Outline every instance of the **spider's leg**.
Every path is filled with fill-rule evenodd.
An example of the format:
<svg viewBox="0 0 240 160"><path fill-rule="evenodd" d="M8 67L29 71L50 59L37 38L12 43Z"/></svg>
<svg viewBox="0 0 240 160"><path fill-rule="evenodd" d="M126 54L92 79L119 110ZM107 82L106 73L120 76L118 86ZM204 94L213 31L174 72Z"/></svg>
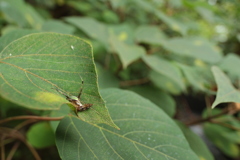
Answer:
<svg viewBox="0 0 240 160"><path fill-rule="evenodd" d="M66 97L70 97L68 95L59 89L57 88L50 88L56 90L57 92L65 96Z"/></svg>
<svg viewBox="0 0 240 160"><path fill-rule="evenodd" d="M75 108L74 113L75 113L77 117L79 117L78 114L77 108Z"/></svg>
<svg viewBox="0 0 240 160"><path fill-rule="evenodd" d="M84 82L81 76L80 77L82 81L82 85L80 89L80 91L78 95L79 100L80 98L82 93Z"/></svg>

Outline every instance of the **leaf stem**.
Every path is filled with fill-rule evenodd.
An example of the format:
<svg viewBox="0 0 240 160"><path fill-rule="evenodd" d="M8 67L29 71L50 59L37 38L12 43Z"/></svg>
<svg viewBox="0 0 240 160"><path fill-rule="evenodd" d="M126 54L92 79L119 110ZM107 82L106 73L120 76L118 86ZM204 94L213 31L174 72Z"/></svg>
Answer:
<svg viewBox="0 0 240 160"><path fill-rule="evenodd" d="M49 121L58 121L64 118L62 117L64 116L58 117L48 117L34 116L18 116L14 117L10 117L2 120L0 120L0 124L15 120L30 119L36 120Z"/></svg>
<svg viewBox="0 0 240 160"><path fill-rule="evenodd" d="M140 79L132 80L124 81L120 82L120 86L123 87L127 87L131 86L144 84L149 82L150 80L147 78L144 78Z"/></svg>
<svg viewBox="0 0 240 160"><path fill-rule="evenodd" d="M210 116L206 118L194 120L186 123L187 126L189 126L201 123L211 121L213 119L221 116L224 115L230 111L227 109L224 110L218 114L211 116Z"/></svg>
<svg viewBox="0 0 240 160"><path fill-rule="evenodd" d="M217 118L223 115L230 114L234 114L240 111L240 104L238 103L231 103L228 107L224 109L219 113L215 115L213 115L203 119L194 120L187 123L185 124L189 126L192 125L198 124L201 123L209 121L207 122L209 122L213 120L215 118ZM238 131L238 128L237 129Z"/></svg>

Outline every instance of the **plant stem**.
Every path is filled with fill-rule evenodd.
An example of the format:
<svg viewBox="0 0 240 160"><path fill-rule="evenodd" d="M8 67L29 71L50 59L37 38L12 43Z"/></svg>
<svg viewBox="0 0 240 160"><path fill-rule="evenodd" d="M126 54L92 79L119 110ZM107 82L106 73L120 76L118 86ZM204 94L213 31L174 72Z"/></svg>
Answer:
<svg viewBox="0 0 240 160"><path fill-rule="evenodd" d="M19 140L18 142L15 143L10 152L8 155L7 159L5 160L11 160L13 156L18 148L20 144Z"/></svg>
<svg viewBox="0 0 240 160"><path fill-rule="evenodd" d="M5 160L5 149L4 142L3 142L5 138L4 134L0 139L1 155L0 159L1 158L3 160Z"/></svg>
<svg viewBox="0 0 240 160"><path fill-rule="evenodd" d="M223 110L222 111L222 112L218 114L211 116L210 116L206 118L200 119L191 121L185 124L188 126L189 126L201 123L206 122L207 122L213 119L221 116L224 115L230 111L227 109Z"/></svg>
<svg viewBox="0 0 240 160"><path fill-rule="evenodd" d="M147 78L144 78L140 79L132 80L124 81L120 82L120 86L123 87L127 87L131 86L144 84L149 82L150 80Z"/></svg>
<svg viewBox="0 0 240 160"><path fill-rule="evenodd" d="M2 120L0 120L0 124L15 120L30 119L36 120L49 121L58 121L64 118L62 117L64 116L60 117L48 117L34 116L18 116L14 117L10 117Z"/></svg>
<svg viewBox="0 0 240 160"><path fill-rule="evenodd" d="M3 136L2 137L6 138L10 137L11 138L17 139L24 143L28 148L33 155L36 160L41 160L40 156L39 155L35 149L36 148L32 147L30 143L28 143L28 141L26 139L18 130L6 128L4 127L0 127L0 132ZM2 147L4 147L3 145Z"/></svg>

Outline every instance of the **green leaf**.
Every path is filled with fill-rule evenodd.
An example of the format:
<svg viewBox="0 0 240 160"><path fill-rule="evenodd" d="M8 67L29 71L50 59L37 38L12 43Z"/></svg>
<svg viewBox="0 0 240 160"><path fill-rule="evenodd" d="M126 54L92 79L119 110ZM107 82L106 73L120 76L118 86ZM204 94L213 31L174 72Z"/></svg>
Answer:
<svg viewBox="0 0 240 160"><path fill-rule="evenodd" d="M95 8L94 7L91 3L90 3L86 1L87 2L82 1L78 1L70 0L71 1L67 1L63 2L65 3L71 7L72 8L73 8L81 13L86 13L86 14Z"/></svg>
<svg viewBox="0 0 240 160"><path fill-rule="evenodd" d="M210 9L206 7L203 7L199 6L194 9L206 20L210 23L215 23L216 18L214 12Z"/></svg>
<svg viewBox="0 0 240 160"><path fill-rule="evenodd" d="M0 51L2 51L4 47L5 47L11 42L19 38L31 33L36 33L39 31L32 30L20 29L16 29L18 30L14 30L0 37Z"/></svg>
<svg viewBox="0 0 240 160"><path fill-rule="evenodd" d="M214 157L213 156L206 145L200 137L198 136L192 131L181 123L180 122L176 123L178 124L185 136L188 141L189 144L191 148L198 156L200 160L214 160Z"/></svg>
<svg viewBox="0 0 240 160"><path fill-rule="evenodd" d="M103 89L104 88L117 88L119 85L119 81L112 73L111 74L109 70L105 70L101 65L96 63L97 70L98 76L98 78L99 88Z"/></svg>
<svg viewBox="0 0 240 160"><path fill-rule="evenodd" d="M3 13L3 14L9 22L16 23L19 25L17 26L26 27L30 25L30 26L36 29L39 29L43 23L44 21L44 19L36 12L34 8L26 3L22 0L16 0L18 1L12 0L1 0L0 4L0 8Z"/></svg>
<svg viewBox="0 0 240 160"><path fill-rule="evenodd" d="M217 84L218 89L217 92L216 98L213 104L212 103L212 108L213 108L219 104L221 103L230 102L236 102L240 103L240 91L239 91L233 87L230 80L228 78L218 67L214 66L212 67L212 71L214 75L215 80Z"/></svg>
<svg viewBox="0 0 240 160"><path fill-rule="evenodd" d="M113 48L113 49L119 56L123 66L123 68L125 68L130 64L141 57L141 56L145 55L145 51L143 47L135 45L129 45L122 42L112 33L111 35L110 42L110 43Z"/></svg>
<svg viewBox="0 0 240 160"><path fill-rule="evenodd" d="M31 126L27 133L27 139L30 144L37 148L43 148L47 147L52 146L55 144L55 136L53 131L49 124L50 123L44 122L40 122Z"/></svg>
<svg viewBox="0 0 240 160"><path fill-rule="evenodd" d="M104 44L107 49L108 47L108 39L109 35L108 34L108 29L106 25L105 27L105 24L99 22L92 18L88 17L69 17L65 18L65 21L76 26L76 27L80 29L90 37L94 39L98 40Z"/></svg>
<svg viewBox="0 0 240 160"><path fill-rule="evenodd" d="M82 159L139 159L137 160L146 159L155 159L168 160L172 159L183 160L198 160L198 158L189 146L181 131L173 121L158 107L149 101L138 95L128 91L124 91L117 89L106 89L101 93L106 101L109 111L114 118L114 121L122 130L116 130L105 125L94 125L81 121L77 121L76 118L71 117L67 117L61 120L56 132L56 142L60 156L63 160Z"/></svg>
<svg viewBox="0 0 240 160"><path fill-rule="evenodd" d="M183 90L185 90L185 86L182 80L181 74L178 68L174 66L175 65L166 60L160 58L160 57L153 55L145 55L147 56L143 56L142 58L146 64L152 68L152 69L158 73L163 75L167 77L173 81Z"/></svg>
<svg viewBox="0 0 240 160"><path fill-rule="evenodd" d="M55 110L60 108L60 106L64 104L67 108L66 102L68 102L63 95L61 95L52 88L57 88L65 92L65 94L77 96L81 87L83 87L83 92L81 96L81 102L94 104L89 110L79 113L79 117L83 120L93 123L106 123L112 126L116 127L113 123L110 117L104 102L98 92L97 77L93 60L92 49L88 43L77 37L54 33L40 33L38 34L31 34L21 38L9 44L0 54L0 95L8 100L31 109L46 110ZM84 82L84 85L82 85L82 78Z"/></svg>
<svg viewBox="0 0 240 160"><path fill-rule="evenodd" d="M127 44L131 44L130 45L134 44L134 30L132 26L127 23L122 23L124 24L110 25L109 27L109 31L114 33L114 34L118 40ZM111 40L110 41L111 43Z"/></svg>
<svg viewBox="0 0 240 160"><path fill-rule="evenodd" d="M240 127L239 121L232 115L224 115L222 116L213 120L220 123L220 124L209 123L205 123L203 127L204 127L204 131L209 140L211 140L222 152L231 157L239 157L240 152L239 148L240 140L240 133L238 130L234 130L226 127L222 125L219 125L222 123L238 128ZM212 115L216 115L222 112L218 109L213 109L215 110L210 110L212 111ZM209 113L209 111L207 111L203 114Z"/></svg>
<svg viewBox="0 0 240 160"><path fill-rule="evenodd" d="M191 66L189 66L182 64L178 63L178 65L181 69L185 76L188 82L192 88L197 90L198 91L209 92L213 92L208 88L213 85L214 80L212 76L211 71L209 68L203 68Z"/></svg>
<svg viewBox="0 0 240 160"><path fill-rule="evenodd" d="M72 26L68 24L63 23L62 21L56 20L49 20L47 21L43 24L43 25L41 29L44 31L51 32L61 33L66 34L73 34L73 33L75 30L76 29Z"/></svg>
<svg viewBox="0 0 240 160"><path fill-rule="evenodd" d="M226 57L224 57L218 66L223 70L227 72L230 76L236 78L236 79L240 78L240 71L238 67L235 66L238 64L240 64L240 57L236 54L230 53L232 54L227 54Z"/></svg>
<svg viewBox="0 0 240 160"><path fill-rule="evenodd" d="M170 78L169 78L166 76L155 71L150 71L149 77L152 82L153 82L155 86L164 91L171 94L178 95L182 92L185 90L182 90L180 86L175 81Z"/></svg>
<svg viewBox="0 0 240 160"><path fill-rule="evenodd" d="M174 54L179 54L183 56L187 56L202 60L203 61L210 63L216 63L220 61L222 56L221 55L220 51L206 40L198 38L174 38L170 39L164 43L163 47L171 52L176 53Z"/></svg>
<svg viewBox="0 0 240 160"><path fill-rule="evenodd" d="M204 125L204 127L205 133L210 140L224 153L229 156L234 157L238 157L240 153L239 150L239 144L234 143L225 138L223 138L223 134L227 134L226 133L225 129L221 127L221 126L217 124L212 124L208 123Z"/></svg>
<svg viewBox="0 0 240 160"><path fill-rule="evenodd" d="M175 113L176 109L176 105L174 99L168 94L160 90L155 87L149 86L136 86L138 87L133 87L129 89L131 90L150 100L157 105L162 109L171 117L173 117Z"/></svg>
<svg viewBox="0 0 240 160"><path fill-rule="evenodd" d="M138 27L136 31L135 32L135 37L138 42L142 42L152 44L159 45L163 44L164 41L166 37L165 36L162 32L160 32L159 28L156 26L149 26L146 25Z"/></svg>
<svg viewBox="0 0 240 160"><path fill-rule="evenodd" d="M164 14L164 13L157 9L156 9L154 13L155 13L155 15L165 23L173 30L182 34L182 35L186 35L188 30L188 28L185 21L185 23L184 23L173 18Z"/></svg>
<svg viewBox="0 0 240 160"><path fill-rule="evenodd" d="M146 1L144 1L134 0L136 4L137 5L144 10L153 14L158 18L168 25L171 29L182 34L182 35L186 35L187 31L188 31L188 27L186 26L186 22L185 24L181 22L174 19L175 18L169 18L171 17L164 15L166 14L162 12L155 6L159 6L158 5L154 5L153 3Z"/></svg>

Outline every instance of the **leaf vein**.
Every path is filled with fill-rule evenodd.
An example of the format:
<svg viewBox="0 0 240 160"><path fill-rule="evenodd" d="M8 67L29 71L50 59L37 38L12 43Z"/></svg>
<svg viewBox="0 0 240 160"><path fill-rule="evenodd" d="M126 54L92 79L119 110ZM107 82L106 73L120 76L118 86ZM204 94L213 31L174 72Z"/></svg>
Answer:
<svg viewBox="0 0 240 160"><path fill-rule="evenodd" d="M119 155L110 144L108 140L104 134L101 129L99 129L103 136L109 146L117 156L124 160L124 158Z"/></svg>

